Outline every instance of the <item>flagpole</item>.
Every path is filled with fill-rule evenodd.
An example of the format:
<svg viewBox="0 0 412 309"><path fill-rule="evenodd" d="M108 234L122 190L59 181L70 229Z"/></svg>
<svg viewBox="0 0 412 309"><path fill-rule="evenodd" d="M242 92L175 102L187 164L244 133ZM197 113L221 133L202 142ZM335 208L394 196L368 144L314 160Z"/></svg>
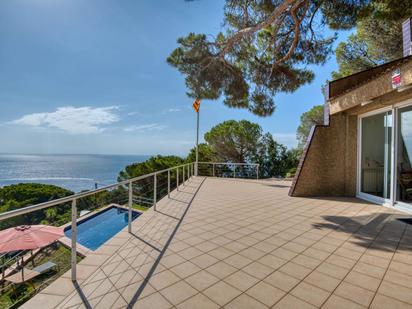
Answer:
<svg viewBox="0 0 412 309"><path fill-rule="evenodd" d="M196 155L195 172L195 176L198 176L198 148L199 132L199 121L200 107L197 113L197 128L196 145Z"/></svg>

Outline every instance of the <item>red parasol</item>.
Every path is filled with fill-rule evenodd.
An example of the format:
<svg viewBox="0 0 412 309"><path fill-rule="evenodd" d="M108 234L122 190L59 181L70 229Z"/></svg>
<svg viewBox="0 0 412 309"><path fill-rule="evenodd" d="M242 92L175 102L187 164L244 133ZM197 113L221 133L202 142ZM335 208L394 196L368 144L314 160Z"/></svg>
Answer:
<svg viewBox="0 0 412 309"><path fill-rule="evenodd" d="M10 252L20 250L31 250L43 247L55 241L64 236L64 232L62 228L44 225L22 225L24 226L19 226L0 231L0 253Z"/></svg>

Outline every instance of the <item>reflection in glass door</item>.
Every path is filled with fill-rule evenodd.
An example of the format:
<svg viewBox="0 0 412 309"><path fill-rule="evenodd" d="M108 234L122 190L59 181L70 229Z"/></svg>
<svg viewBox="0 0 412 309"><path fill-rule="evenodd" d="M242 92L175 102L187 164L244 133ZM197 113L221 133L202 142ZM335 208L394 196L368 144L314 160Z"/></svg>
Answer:
<svg viewBox="0 0 412 309"><path fill-rule="evenodd" d="M397 167L396 200L406 203L412 204L412 168L411 164L412 160L412 105L404 108L400 108L398 111L398 122L397 161Z"/></svg>
<svg viewBox="0 0 412 309"><path fill-rule="evenodd" d="M360 176L360 192L386 199L390 199L391 177L391 153L392 131L392 111L362 118L361 121L361 157L360 163L361 167Z"/></svg>

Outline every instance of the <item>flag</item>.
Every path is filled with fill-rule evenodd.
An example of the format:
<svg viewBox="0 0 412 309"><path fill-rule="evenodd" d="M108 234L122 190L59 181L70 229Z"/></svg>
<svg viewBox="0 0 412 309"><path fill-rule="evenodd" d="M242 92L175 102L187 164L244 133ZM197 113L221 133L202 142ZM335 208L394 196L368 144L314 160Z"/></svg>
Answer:
<svg viewBox="0 0 412 309"><path fill-rule="evenodd" d="M193 104L194 105L192 105L194 109L198 114L200 107L200 99L196 99Z"/></svg>

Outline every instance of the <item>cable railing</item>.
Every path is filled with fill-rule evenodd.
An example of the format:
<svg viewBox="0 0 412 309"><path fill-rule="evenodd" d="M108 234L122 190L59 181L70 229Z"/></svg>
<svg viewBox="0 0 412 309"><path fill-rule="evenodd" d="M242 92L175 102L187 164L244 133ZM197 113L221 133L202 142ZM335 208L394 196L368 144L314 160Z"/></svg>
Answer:
<svg viewBox="0 0 412 309"><path fill-rule="evenodd" d="M194 175L194 163L188 163L125 180L90 191L86 191L65 197L26 207L13 210L4 213L0 213L0 222L23 215L58 206L63 207L71 206L70 224L71 228L71 280L76 281L77 276L76 272L77 256L77 228L79 216L78 211L78 201L83 200L88 197L92 197L87 202L92 204L94 203L98 204L98 202L92 198L97 197L99 193L110 191L122 187L125 194L121 194L117 197L119 202L126 202L128 210L128 232L132 231L131 222L132 224L132 210L134 202L144 202L148 207L152 206L156 211L156 206L158 199L163 197L166 193L170 198L170 191L175 188L179 191L179 186ZM144 196L138 196L134 197L135 194L144 192ZM159 179L162 182L158 183Z"/></svg>
<svg viewBox="0 0 412 309"><path fill-rule="evenodd" d="M253 163L243 163L221 162L199 162L199 168L198 166L199 176L221 177L226 178L235 178L258 179L259 177L259 164Z"/></svg>
<svg viewBox="0 0 412 309"><path fill-rule="evenodd" d="M61 221L51 222L58 226L70 227L71 231L70 238L71 260L70 264L71 268L71 280L76 281L77 275L76 270L78 249L77 244L78 235L77 230L78 225L84 217L79 215L81 210L89 209L94 211L108 207L109 203L104 199L101 200L101 196L110 192L115 192L111 202L116 201L117 204L127 209L127 221L128 233L132 232L133 209L136 204L147 208L152 207L156 212L157 201L165 197L170 197L171 192L175 190L179 191L181 186L193 176L244 178L259 178L259 165L251 163L204 162L195 163L191 162L159 171L125 180L89 191L85 191L68 196L46 202L17 209L2 213L0 213L0 224L5 222L10 223L6 220L29 214L32 218L39 211L53 208L64 213L63 219L65 224L63 226ZM8 226L4 224L0 226Z"/></svg>

